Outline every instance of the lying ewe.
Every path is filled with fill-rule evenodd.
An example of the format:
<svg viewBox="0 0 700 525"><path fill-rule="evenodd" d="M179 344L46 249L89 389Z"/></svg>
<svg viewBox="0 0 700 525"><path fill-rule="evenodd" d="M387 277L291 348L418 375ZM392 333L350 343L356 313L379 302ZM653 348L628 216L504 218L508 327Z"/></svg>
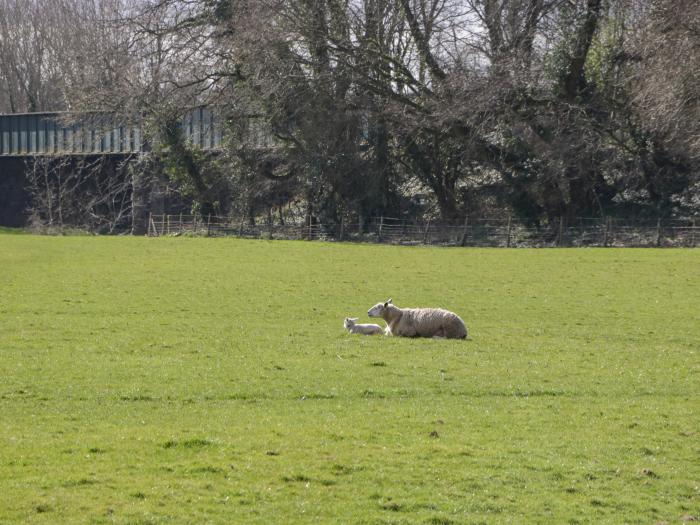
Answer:
<svg viewBox="0 0 700 525"><path fill-rule="evenodd" d="M375 335L384 334L384 330L379 325L373 324L358 324L354 323L359 319L357 318L345 318L344 323L344 327L351 333L357 333L365 335Z"/></svg>
<svg viewBox="0 0 700 525"><path fill-rule="evenodd" d="M400 308L393 305L391 298L387 302L375 304L368 312L368 317L382 317L387 323L387 335L410 337L433 337L463 339L467 337L467 329L461 318L454 313L443 309L431 308Z"/></svg>

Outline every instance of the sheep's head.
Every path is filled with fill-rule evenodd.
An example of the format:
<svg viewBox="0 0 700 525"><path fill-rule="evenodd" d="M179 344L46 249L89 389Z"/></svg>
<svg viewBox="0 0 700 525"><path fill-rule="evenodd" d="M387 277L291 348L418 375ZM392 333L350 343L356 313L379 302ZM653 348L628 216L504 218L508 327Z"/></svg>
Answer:
<svg viewBox="0 0 700 525"><path fill-rule="evenodd" d="M347 329L348 329L355 325L355 322L359 319L357 318L348 318L346 317L344 321L344 328Z"/></svg>
<svg viewBox="0 0 700 525"><path fill-rule="evenodd" d="M392 300L390 297L386 302L382 303L378 303L371 308L368 312L368 317L383 317L384 310L388 308L391 303L392 305Z"/></svg>

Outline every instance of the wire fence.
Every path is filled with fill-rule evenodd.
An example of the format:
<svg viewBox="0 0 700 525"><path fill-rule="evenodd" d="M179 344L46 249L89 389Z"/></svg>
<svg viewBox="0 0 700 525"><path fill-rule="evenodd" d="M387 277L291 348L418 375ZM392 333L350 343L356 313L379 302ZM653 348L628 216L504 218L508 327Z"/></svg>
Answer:
<svg viewBox="0 0 700 525"><path fill-rule="evenodd" d="M573 220L560 219L541 226L526 225L512 218L494 219L468 219L457 223L427 221L421 222L385 217L372 218L362 223L343 220L334 224L324 224L316 222L294 223L287 222L283 224L271 222L252 224L246 219L223 216L170 215L165 214L149 216L148 236L229 236L260 239L339 241L354 242L369 242L404 245L499 247L697 247L700 243L700 226L695 219L662 219L653 220L608 218L577 218Z"/></svg>

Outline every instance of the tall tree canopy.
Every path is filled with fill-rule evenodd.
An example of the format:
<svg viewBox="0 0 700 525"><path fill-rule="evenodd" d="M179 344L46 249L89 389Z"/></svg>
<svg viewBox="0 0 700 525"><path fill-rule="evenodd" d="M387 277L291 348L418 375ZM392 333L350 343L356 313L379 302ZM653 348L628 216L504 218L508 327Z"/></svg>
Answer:
<svg viewBox="0 0 700 525"><path fill-rule="evenodd" d="M251 217L287 200L302 203L308 216L332 222L344 214L367 215L424 213L451 220L477 213L508 212L534 222L569 216L621 214L690 216L700 209L700 4L691 0L133 0L62 0L58 2L0 0L0 110L11 111L70 108L105 109L144 116L163 147L158 151L168 171L186 187L201 210L240 207ZM175 126L183 111L203 103L216 107L230 120L227 150L215 160L205 158L183 141ZM263 135L266 148L249 139L252 132Z"/></svg>

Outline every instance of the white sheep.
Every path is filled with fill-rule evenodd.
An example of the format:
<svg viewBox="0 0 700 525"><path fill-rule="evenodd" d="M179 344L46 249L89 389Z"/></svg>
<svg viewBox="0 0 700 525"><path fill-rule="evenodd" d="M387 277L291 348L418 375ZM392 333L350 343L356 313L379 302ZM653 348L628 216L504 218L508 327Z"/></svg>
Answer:
<svg viewBox="0 0 700 525"><path fill-rule="evenodd" d="M427 337L463 339L467 337L467 329L462 319L454 313L443 309L435 308L400 308L392 305L392 298L384 303L378 303L368 311L368 317L381 317L386 321L387 325L386 335L410 337Z"/></svg>
<svg viewBox="0 0 700 525"><path fill-rule="evenodd" d="M373 324L356 324L357 318L345 318L344 323L344 328L348 330L349 332L354 334L373 335L378 335L386 333L379 325Z"/></svg>

